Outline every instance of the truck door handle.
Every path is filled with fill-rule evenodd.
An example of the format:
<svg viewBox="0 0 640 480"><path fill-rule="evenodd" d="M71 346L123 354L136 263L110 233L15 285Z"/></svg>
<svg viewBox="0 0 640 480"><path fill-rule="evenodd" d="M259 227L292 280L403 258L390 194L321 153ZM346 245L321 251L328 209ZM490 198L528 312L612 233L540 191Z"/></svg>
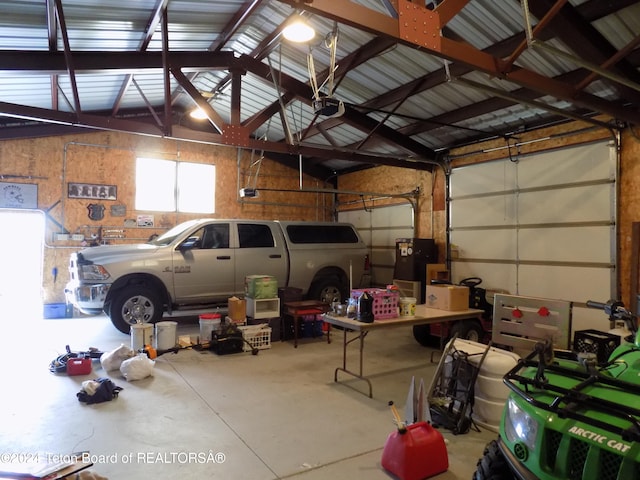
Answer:
<svg viewBox="0 0 640 480"><path fill-rule="evenodd" d="M280 258L283 256L280 254L273 254L269 255L269 258Z"/></svg>
<svg viewBox="0 0 640 480"><path fill-rule="evenodd" d="M230 260L231 258L231 257L227 255L228 256L217 256L216 259L219 260Z"/></svg>

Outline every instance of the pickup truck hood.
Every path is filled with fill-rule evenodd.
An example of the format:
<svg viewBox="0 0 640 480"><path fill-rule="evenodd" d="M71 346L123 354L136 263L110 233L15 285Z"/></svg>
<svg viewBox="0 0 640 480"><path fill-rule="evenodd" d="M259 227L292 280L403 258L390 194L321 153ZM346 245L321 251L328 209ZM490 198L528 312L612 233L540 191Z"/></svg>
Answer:
<svg viewBox="0 0 640 480"><path fill-rule="evenodd" d="M143 255L153 255L159 251L160 247L149 244L134 244L132 245L109 245L86 248L79 252L85 259L98 264L105 263L109 263L115 261L120 261L130 256L138 259Z"/></svg>

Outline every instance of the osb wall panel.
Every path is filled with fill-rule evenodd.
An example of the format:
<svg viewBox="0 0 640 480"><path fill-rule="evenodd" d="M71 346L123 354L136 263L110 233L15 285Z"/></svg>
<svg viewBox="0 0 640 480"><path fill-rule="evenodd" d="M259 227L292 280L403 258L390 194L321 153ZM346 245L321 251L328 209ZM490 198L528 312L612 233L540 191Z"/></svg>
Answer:
<svg viewBox="0 0 640 480"><path fill-rule="evenodd" d="M572 122L570 123L516 134L508 138L500 138L455 149L450 152L451 166L457 167L469 164L507 158L517 160L518 155L525 155L547 150L581 144L600 140L604 138L613 138L610 131L586 122ZM605 118L599 118L604 122L608 120Z"/></svg>
<svg viewBox="0 0 640 480"><path fill-rule="evenodd" d="M619 255L618 259L619 277L621 292L621 299L629 309L636 306L637 296L640 292L631 292L630 288L632 275L640 275L640 270L637 265L632 265L632 226L634 222L640 222L640 137L637 131L627 130L622 135L622 143L619 192L619 223L618 227L619 237Z"/></svg>
<svg viewBox="0 0 640 480"><path fill-rule="evenodd" d="M151 234L161 232L183 221L204 216L199 214L149 212L135 210L135 159L141 157L212 164L216 165L216 213L210 217L294 220L331 220L333 215L333 196L325 194L300 192L299 172L267 159L262 160L258 176L250 165L257 160L250 152L244 152L239 159L235 148L169 140L111 132L102 132L35 139L0 142L0 175L5 182L38 184L38 207L50 216L46 226L43 274L43 301L47 303L64 301L63 287L68 280L67 266L70 253L88 244L102 242L114 244L146 241ZM69 182L117 186L116 200L68 198L68 186ZM136 220L138 215L154 215L155 228L125 228L126 220ZM247 186L271 189L260 193L256 199L239 199L238 189ZM104 218L100 220L89 219L88 204L100 204L104 206ZM61 240L57 234L62 233L56 222L62 225L67 232L85 235L86 241ZM304 176L302 182L304 188L327 188L316 181ZM123 238L106 238L109 230L122 230ZM114 204L125 209L125 216L113 215L111 209ZM55 267L58 273L55 284L51 273Z"/></svg>

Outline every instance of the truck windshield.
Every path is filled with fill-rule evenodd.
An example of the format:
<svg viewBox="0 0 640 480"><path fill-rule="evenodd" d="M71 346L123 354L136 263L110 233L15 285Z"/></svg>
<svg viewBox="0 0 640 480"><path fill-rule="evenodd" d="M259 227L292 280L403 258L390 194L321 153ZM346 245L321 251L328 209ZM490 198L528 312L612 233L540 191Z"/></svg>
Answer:
<svg viewBox="0 0 640 480"><path fill-rule="evenodd" d="M197 220L193 220L191 221L185 222L178 225L152 240L147 243L158 246L163 246L168 245L173 242L176 238L180 236L186 231L192 228L197 222Z"/></svg>

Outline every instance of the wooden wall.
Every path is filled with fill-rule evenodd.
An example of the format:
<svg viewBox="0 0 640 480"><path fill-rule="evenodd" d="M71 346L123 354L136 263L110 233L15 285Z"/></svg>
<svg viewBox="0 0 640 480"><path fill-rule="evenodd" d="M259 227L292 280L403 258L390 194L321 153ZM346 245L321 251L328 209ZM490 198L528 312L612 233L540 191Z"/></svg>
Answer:
<svg viewBox="0 0 640 480"><path fill-rule="evenodd" d="M632 265L632 226L634 222L640 222L640 133L629 129L623 134L622 143L619 192L620 190L618 237L619 244L618 257L618 264L619 280L621 287L621 298L629 308L636 306L638 292L632 292L630 288L632 275L637 279L640 273L637 265Z"/></svg>
<svg viewBox="0 0 640 480"><path fill-rule="evenodd" d="M237 188L254 185L256 168L250 169L250 165L261 158L245 151L239 160L237 149L223 146L215 146L110 132L63 136L0 142L0 174L3 182L38 184L38 209L46 211L50 218L46 226L43 273L43 302L48 303L64 302L63 287L68 280L67 266L70 253L79 249L88 243L95 243L94 236L104 235L103 241L113 244L146 241L151 234L161 232L183 221L208 215L193 214L135 211L135 159L141 157L214 164L216 168L216 213L210 217L294 220L333 220L333 195L297 192L300 182L298 172L266 159L261 164L256 185L260 193L256 199L240 199ZM116 200L68 198L68 186L69 182L117 186ZM154 215L155 228L124 228L139 215ZM103 220L90 220L88 205L98 203L105 207ZM62 232L56 222L72 233L85 235L85 241L61 240L58 234ZM324 188L328 186L306 176L303 180L303 188ZM108 230L121 230L125 238L106 238ZM115 205L125 209L124 216L114 215L110 208ZM55 286L51 272L55 266L59 272ZM284 191L260 191L261 187Z"/></svg>

